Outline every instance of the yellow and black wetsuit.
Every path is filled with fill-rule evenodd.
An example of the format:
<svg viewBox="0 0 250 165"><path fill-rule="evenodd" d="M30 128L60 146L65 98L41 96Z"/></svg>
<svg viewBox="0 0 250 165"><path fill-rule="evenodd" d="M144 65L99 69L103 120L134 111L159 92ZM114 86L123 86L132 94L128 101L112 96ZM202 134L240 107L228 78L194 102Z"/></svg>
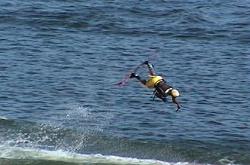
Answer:
<svg viewBox="0 0 250 165"><path fill-rule="evenodd" d="M160 76L150 76L152 75L148 76L151 77L146 81L145 86L149 88L155 88L156 85L161 81L163 81L163 78Z"/></svg>
<svg viewBox="0 0 250 165"><path fill-rule="evenodd" d="M155 93L154 91L155 96L156 96L161 99L165 102L166 100L167 94L168 96L170 92L172 88L172 87L166 84L165 80L160 76L150 76L150 78L146 81L144 85L149 88L155 88Z"/></svg>

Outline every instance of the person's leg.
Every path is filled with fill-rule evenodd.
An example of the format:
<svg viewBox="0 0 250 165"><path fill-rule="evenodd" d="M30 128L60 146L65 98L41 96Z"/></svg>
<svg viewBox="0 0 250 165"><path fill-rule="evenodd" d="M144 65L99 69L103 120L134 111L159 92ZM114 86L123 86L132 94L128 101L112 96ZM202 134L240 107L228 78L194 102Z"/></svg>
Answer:
<svg viewBox="0 0 250 165"><path fill-rule="evenodd" d="M164 102L168 101L167 100L165 96L160 92L157 90L156 89L155 96L157 97L163 101Z"/></svg>

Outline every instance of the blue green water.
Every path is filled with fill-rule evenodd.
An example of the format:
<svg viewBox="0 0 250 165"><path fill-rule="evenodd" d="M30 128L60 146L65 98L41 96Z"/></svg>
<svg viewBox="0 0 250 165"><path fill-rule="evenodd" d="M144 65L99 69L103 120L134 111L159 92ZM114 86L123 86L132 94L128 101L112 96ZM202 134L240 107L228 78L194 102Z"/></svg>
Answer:
<svg viewBox="0 0 250 165"><path fill-rule="evenodd" d="M245 0L227 2L218 0L204 1L195 0L183 1L146 0L140 1L107 1L60 0L47 1L15 0L10 2L0 1L0 157L0 165L15 164L142 164L250 164L250 102L250 67L249 63L250 59L250 2ZM174 104L152 100L152 91L142 87L137 81L130 81L128 85L121 88L115 86L131 69L150 56L157 56L153 62L157 73L164 75L168 83L178 89L181 93L179 100L182 106L181 111L176 113Z"/></svg>

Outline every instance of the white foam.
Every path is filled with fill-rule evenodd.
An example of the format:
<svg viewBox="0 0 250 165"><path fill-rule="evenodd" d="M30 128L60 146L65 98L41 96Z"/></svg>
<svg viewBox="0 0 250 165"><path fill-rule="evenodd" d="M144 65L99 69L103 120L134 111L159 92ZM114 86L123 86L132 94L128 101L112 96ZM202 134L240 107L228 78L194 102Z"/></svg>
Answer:
<svg viewBox="0 0 250 165"><path fill-rule="evenodd" d="M195 165L195 163L181 162L166 162L158 160L148 159L143 159L131 158L127 157L113 156L111 155L107 156L100 154L81 154L66 152L61 150L53 151L44 150L38 149L26 148L16 147L12 147L0 146L0 158L13 159L29 159L38 160L57 161L61 161L71 163L79 163L83 164L84 163L88 164L93 163L93 164L98 163L108 164L127 165Z"/></svg>
<svg viewBox="0 0 250 165"><path fill-rule="evenodd" d="M7 120L9 119L3 116L0 116L0 119L3 120Z"/></svg>

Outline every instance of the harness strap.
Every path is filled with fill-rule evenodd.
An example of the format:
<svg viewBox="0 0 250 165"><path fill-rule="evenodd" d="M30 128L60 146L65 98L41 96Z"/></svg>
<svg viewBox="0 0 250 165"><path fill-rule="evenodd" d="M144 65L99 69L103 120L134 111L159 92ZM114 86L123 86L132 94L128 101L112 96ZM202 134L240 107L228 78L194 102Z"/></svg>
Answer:
<svg viewBox="0 0 250 165"><path fill-rule="evenodd" d="M170 88L166 90L165 93L168 94L168 92L172 90L174 88Z"/></svg>

